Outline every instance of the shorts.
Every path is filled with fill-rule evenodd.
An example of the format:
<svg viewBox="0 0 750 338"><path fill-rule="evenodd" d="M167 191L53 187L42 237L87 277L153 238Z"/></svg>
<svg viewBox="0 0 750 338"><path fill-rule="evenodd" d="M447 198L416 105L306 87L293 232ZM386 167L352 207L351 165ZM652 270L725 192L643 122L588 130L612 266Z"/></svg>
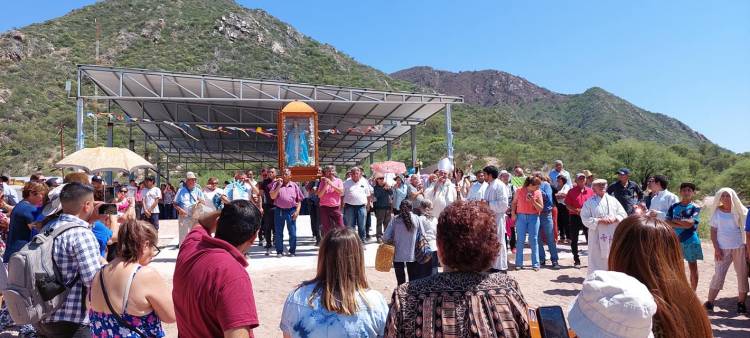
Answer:
<svg viewBox="0 0 750 338"><path fill-rule="evenodd" d="M703 255L702 248L700 243L680 243L682 248L683 254L684 259L688 262L695 262L698 260L703 260Z"/></svg>

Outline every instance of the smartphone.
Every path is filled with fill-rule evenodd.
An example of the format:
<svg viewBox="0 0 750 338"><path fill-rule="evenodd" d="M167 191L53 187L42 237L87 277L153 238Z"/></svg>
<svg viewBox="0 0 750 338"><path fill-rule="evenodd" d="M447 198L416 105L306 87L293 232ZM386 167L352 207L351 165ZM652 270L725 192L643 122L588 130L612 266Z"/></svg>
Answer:
<svg viewBox="0 0 750 338"><path fill-rule="evenodd" d="M544 306L536 309L541 335L542 338L569 338L567 326L561 306Z"/></svg>
<svg viewBox="0 0 750 338"><path fill-rule="evenodd" d="M99 214L105 215L116 215L117 213L117 205L113 203L106 203L101 205L100 205L98 209Z"/></svg>

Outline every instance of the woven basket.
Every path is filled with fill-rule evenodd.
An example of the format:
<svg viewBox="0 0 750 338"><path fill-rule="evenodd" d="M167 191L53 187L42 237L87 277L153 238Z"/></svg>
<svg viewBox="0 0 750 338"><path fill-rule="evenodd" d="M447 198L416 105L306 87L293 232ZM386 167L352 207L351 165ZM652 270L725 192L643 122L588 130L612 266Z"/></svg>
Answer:
<svg viewBox="0 0 750 338"><path fill-rule="evenodd" d="M393 260L395 253L395 247L392 245L383 243L379 245L376 253L375 264L375 270L383 272L389 272L393 264Z"/></svg>

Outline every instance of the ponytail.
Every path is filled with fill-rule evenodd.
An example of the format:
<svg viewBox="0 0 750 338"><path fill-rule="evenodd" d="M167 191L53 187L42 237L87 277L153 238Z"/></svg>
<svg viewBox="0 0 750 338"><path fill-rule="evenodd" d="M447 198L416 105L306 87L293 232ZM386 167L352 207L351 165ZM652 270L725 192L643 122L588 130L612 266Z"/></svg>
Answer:
<svg viewBox="0 0 750 338"><path fill-rule="evenodd" d="M411 232L415 228L411 218L412 208L412 203L408 200L403 200L400 205L399 212L399 216L402 220L407 230Z"/></svg>

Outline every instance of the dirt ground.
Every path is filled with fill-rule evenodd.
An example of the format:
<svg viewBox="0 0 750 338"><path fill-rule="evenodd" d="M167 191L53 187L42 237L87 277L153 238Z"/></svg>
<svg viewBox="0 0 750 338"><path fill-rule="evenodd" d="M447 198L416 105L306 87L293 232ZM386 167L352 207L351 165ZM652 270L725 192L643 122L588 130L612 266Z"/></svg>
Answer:
<svg viewBox="0 0 750 338"><path fill-rule="evenodd" d="M282 337L281 332L278 327L284 301L288 293L296 287L300 282L314 277L315 272L317 248L313 244L309 228L303 215L300 220L298 227L299 234L297 256L278 258L274 256L265 256L263 249L255 245L250 254L248 271L251 277L256 304L261 324L254 332L256 337ZM509 272L518 282L528 304L533 307L544 305L560 305L566 311L577 294L585 277L587 258L582 256L583 269L572 268L573 260L568 246L560 246L560 263L563 267L559 270L543 269L537 272L526 270ZM716 312L710 315L715 337L750 337L750 318L736 315L736 294L737 280L731 268L724 287L716 303ZM177 228L175 221L162 221L160 235L160 244L163 248L161 253L152 263L171 284L177 250L175 249ZM374 258L377 244L371 243L366 246L366 256L367 276L372 288L381 292L388 301L396 284L394 272L387 273L379 272L374 269ZM699 284L697 295L704 302L708 289L708 285L714 269L711 243L704 243L704 255L707 259L699 264ZM177 337L177 328L175 324L166 324L165 328L168 337ZM12 331L5 331L0 337L15 337L16 333Z"/></svg>

